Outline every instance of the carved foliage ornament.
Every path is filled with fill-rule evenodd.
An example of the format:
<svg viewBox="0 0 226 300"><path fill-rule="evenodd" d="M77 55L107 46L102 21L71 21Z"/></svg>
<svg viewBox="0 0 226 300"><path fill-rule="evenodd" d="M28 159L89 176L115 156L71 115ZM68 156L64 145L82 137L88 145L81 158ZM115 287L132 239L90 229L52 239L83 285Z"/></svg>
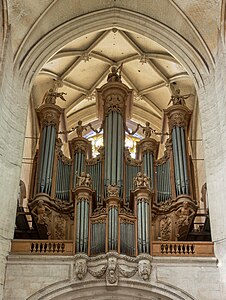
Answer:
<svg viewBox="0 0 226 300"><path fill-rule="evenodd" d="M46 126L51 126L58 127L59 123L59 112L54 110L45 110L40 112L40 122L43 127Z"/></svg>
<svg viewBox="0 0 226 300"><path fill-rule="evenodd" d="M59 215L56 215L55 220L55 225L54 229L55 233L55 239L62 239L60 240L66 239L65 230L66 232L66 217L61 214L57 214Z"/></svg>
<svg viewBox="0 0 226 300"><path fill-rule="evenodd" d="M74 152L86 152L88 149L87 144L81 141L77 142L74 144Z"/></svg>
<svg viewBox="0 0 226 300"><path fill-rule="evenodd" d="M177 219L176 223L177 235L178 238L182 235L185 229L188 229L195 214L195 212L193 208L189 207L189 203L186 201L184 201L182 207L178 209L175 213L175 215Z"/></svg>
<svg viewBox="0 0 226 300"><path fill-rule="evenodd" d="M179 112L172 114L170 118L169 119L169 126L172 131L172 128L177 127L186 127L188 123L189 117L190 116L186 113L182 111L183 112Z"/></svg>
<svg viewBox="0 0 226 300"><path fill-rule="evenodd" d="M115 95L110 95L106 98L105 103L105 115L107 115L111 112L114 111L120 113L120 114L124 115L125 106L124 103L123 97L121 95L113 94Z"/></svg>
<svg viewBox="0 0 226 300"><path fill-rule="evenodd" d="M119 187L115 184L111 184L113 185L108 185L107 189L108 197L119 197Z"/></svg>
<svg viewBox="0 0 226 300"><path fill-rule="evenodd" d="M92 186L92 180L91 175L87 173L87 175L84 171L83 173L82 171L81 176L77 176L77 182L76 186L82 186L91 188Z"/></svg>
<svg viewBox="0 0 226 300"><path fill-rule="evenodd" d="M146 141L140 142L140 149L141 153L149 152L153 153L154 157L156 156L156 153L158 145L156 141L148 140L150 141Z"/></svg>
<svg viewBox="0 0 226 300"><path fill-rule="evenodd" d="M99 279L105 276L106 281L106 285L111 286L117 285L120 275L126 278L130 278L134 276L138 272L141 279L145 281L149 280L151 272L151 257L148 255L140 255L136 258L129 257L115 253L109 253L96 257L88 257L87 255L81 254L76 255L75 259L74 268L74 278L77 278L79 280L83 280L88 272L93 277ZM93 262L99 262L94 265L88 265ZM133 263L129 265L128 266L128 262Z"/></svg>
<svg viewBox="0 0 226 300"><path fill-rule="evenodd" d="M134 188L144 187L147 188L150 186L150 178L146 176L148 175L144 174L140 173L142 172L138 172L136 177L134 177Z"/></svg>
<svg viewBox="0 0 226 300"><path fill-rule="evenodd" d="M165 215L161 222L161 239L162 241L166 241L170 240L171 227L172 223L170 217L169 217L166 215Z"/></svg>

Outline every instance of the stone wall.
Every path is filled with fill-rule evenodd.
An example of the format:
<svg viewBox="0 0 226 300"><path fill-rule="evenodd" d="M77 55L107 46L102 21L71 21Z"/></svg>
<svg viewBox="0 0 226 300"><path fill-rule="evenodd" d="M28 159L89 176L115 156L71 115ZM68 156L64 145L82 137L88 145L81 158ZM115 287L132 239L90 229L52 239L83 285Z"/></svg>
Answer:
<svg viewBox="0 0 226 300"><path fill-rule="evenodd" d="M214 16L209 15L208 20L213 20L214 26L206 24L200 6L196 6L196 10L186 1L175 1L185 9L185 15L170 1L156 1L154 5L150 6L150 1L144 1L144 5L140 6L140 1L121 1L120 7L121 11L117 10L117 24L128 29L131 24L129 11L126 22L124 13L127 8L135 12L139 11L143 16L140 25L147 36L151 31L148 21L148 15L152 21L152 26L158 20L168 26L172 30L160 32L159 38L164 35L165 43L170 39L165 34L179 32L178 38L183 36L194 46L186 49L184 40L173 40L169 45L177 56L182 59L185 65L196 78L202 76L203 84L198 91L207 177L212 236L215 243L215 252L219 261L218 270L215 264L206 265L200 262L193 266L193 261L188 262L153 260L153 283L157 284L158 280L166 282L168 288L172 285L177 287L177 293L182 289L194 295L183 299L215 300L224 299L226 294L226 220L225 216L226 206L225 198L226 190L226 133L225 129L226 115L226 89L225 85L226 73L225 47L221 40L217 41L217 34L219 27L219 1L203 1L213 5ZM66 25L63 32L55 29L75 17L75 12L83 16L95 9L112 8L118 5L119 1L90 1L90 7L85 1L69 2L73 7L65 6L64 1L52 1L55 6L44 15L42 7L32 1L26 6L23 1L10 1L18 4L12 7L9 19L13 29L13 38L9 32L4 59L4 71L1 75L0 86L0 190L1 199L0 226L0 299L3 299L2 292L4 281L6 259L10 246L10 240L13 236L17 196L24 138L27 105L29 97L28 90L33 79L31 74L37 73L42 62L67 42ZM10 257L7 269L5 300L10 299L24 299L48 285L64 280L68 283L72 261L52 259L51 263L44 257L24 257ZM194 47L200 52L207 61L211 61L209 51L205 52L206 46L200 38L198 31L202 33L215 59L215 65L210 67L210 73L199 73ZM76 32L77 36L85 34L84 27L74 26L72 31L68 26L71 40ZM22 75L18 76L19 62L24 62ZM39 21L29 34L29 30L40 14L41 17ZM88 32L94 30L89 24L87 17L85 27ZM23 84L28 71L30 75L26 89ZM18 64L14 66L13 53L17 53ZM25 62L23 59L26 53L31 53ZM108 27L115 25L113 21L106 23ZM220 280L221 298L219 292L219 285L215 280ZM38 48L38 43L49 31L49 35L42 39ZM189 19L185 16L189 13L193 16ZM190 27L190 19L196 24ZM105 18L99 26L104 27ZM172 46L174 42L182 47ZM33 9L35 4L40 9ZM46 5L45 0L39 3ZM21 11L18 19L17 11ZM136 15L137 23L140 16ZM34 63L41 56L37 64ZM20 10L20 4L24 6ZM11 45L13 41L13 51ZM55 32L51 33L52 28Z"/></svg>
<svg viewBox="0 0 226 300"><path fill-rule="evenodd" d="M2 299L2 291L4 282L6 258L10 249L10 242L13 237L15 222L16 207L21 163L24 139L25 121L26 117L27 103L23 100L27 97L26 92L22 98L21 85L17 75L14 71L13 64L13 57L11 45L11 36L9 31L6 40L5 39L4 61L1 67L4 72L1 72L0 81L0 193L1 197L0 218L0 299Z"/></svg>
<svg viewBox="0 0 226 300"><path fill-rule="evenodd" d="M225 198L226 180L226 132L225 128L226 118L226 89L225 85L226 73L225 63L226 61L225 50L225 45L223 45L221 40L219 40L218 53L215 58L216 61L215 72L210 75L206 80L205 85L205 90L200 91L199 98L201 119L203 138L204 153L206 169L207 183L211 225L212 239L215 244L215 253L219 261L219 267L221 278L222 299L225 299L226 291L226 220L225 216L226 206Z"/></svg>
<svg viewBox="0 0 226 300"><path fill-rule="evenodd" d="M220 292L219 275L215 258L158 257L152 258L146 255L135 258L128 257L112 253L108 253L91 259L83 255L78 255L74 257L60 257L33 255L11 255L8 259L4 300L15 300L62 299L66 300L73 299L98 299L137 300L141 299L164 300L170 299L203 300L220 300ZM114 270L110 273L109 269Z"/></svg>

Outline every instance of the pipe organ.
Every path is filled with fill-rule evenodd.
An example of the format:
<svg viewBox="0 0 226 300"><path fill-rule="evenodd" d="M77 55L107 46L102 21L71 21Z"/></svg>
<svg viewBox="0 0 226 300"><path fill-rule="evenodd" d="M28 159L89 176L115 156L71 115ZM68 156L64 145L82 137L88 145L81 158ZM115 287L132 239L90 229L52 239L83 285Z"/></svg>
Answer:
<svg viewBox="0 0 226 300"><path fill-rule="evenodd" d="M144 253L151 253L151 245L153 240L186 240L189 230L197 209L194 191L194 181L191 161L188 149L188 134L189 124L192 113L188 108L183 100L183 96L178 95L176 101L164 111L164 117L169 129L168 139L165 143L165 151L162 157L158 158L159 142L150 126L148 121L145 126L138 124L137 129L143 128L144 136L137 144L136 158L132 158L129 151L125 146L125 133L134 134L126 127L126 122L131 116L133 91L123 84L119 76L108 76L108 82L97 90L97 103L99 118L102 122L103 137L104 143L96 157L92 157L92 146L90 141L83 136L83 132L90 124L83 126L81 120L74 129L78 135L69 142L70 158L66 157L61 150L62 146L59 130L59 124L60 116L63 110L57 105L55 99L59 93L48 97L46 102L36 110L40 125L40 142L32 174L29 206L33 219L33 223L41 238L68 240L74 240L74 253L85 253L92 255L113 251L132 256Z"/></svg>

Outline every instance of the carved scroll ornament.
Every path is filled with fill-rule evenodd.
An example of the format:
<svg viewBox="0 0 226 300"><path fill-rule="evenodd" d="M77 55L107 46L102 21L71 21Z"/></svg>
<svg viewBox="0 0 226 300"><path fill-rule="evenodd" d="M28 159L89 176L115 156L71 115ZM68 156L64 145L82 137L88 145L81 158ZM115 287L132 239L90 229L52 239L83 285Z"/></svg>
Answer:
<svg viewBox="0 0 226 300"><path fill-rule="evenodd" d="M110 95L106 98L105 103L105 115L107 115L111 112L114 111L119 113L123 115L124 113L125 106L124 104L124 100L122 96L123 95L115 94L114 95Z"/></svg>

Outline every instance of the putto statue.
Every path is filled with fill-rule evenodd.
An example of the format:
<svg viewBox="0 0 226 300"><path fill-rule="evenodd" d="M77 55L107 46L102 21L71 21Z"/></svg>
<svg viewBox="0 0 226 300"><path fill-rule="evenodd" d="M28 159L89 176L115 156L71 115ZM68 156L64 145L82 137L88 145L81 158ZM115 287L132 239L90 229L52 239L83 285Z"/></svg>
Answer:
<svg viewBox="0 0 226 300"><path fill-rule="evenodd" d="M121 82L121 78L122 64L117 68L113 66L111 69L111 72L109 73L107 78L107 82Z"/></svg>
<svg viewBox="0 0 226 300"><path fill-rule="evenodd" d="M87 175L85 172L81 172L81 176L78 176L77 174L77 186L83 186L90 187L91 189L92 185L92 179L90 175L90 174L87 173Z"/></svg>
<svg viewBox="0 0 226 300"><path fill-rule="evenodd" d="M78 137L82 137L82 134L84 130L87 130L88 124L87 126L83 126L82 123L82 121L78 121L78 125L74 128L76 131L76 133Z"/></svg>
<svg viewBox="0 0 226 300"><path fill-rule="evenodd" d="M187 99L193 94L180 95L180 89L177 89L172 95L168 104L168 105L172 102L173 105L186 105L185 99Z"/></svg>
<svg viewBox="0 0 226 300"><path fill-rule="evenodd" d="M45 94L43 98L43 99L42 103L49 104L56 104L57 97L64 101L66 101L65 97L63 96L68 94L64 92L58 92L58 88L63 86L63 85L62 81L54 79L54 87L49 89Z"/></svg>
<svg viewBox="0 0 226 300"><path fill-rule="evenodd" d="M150 122L146 122L145 125L145 126L140 125L142 124L137 124L137 126L135 130L131 132L128 132L132 135L136 133L139 129L140 128L144 129L143 130L143 133L145 137L146 138L150 138L153 133L157 133L156 132L151 126L150 128Z"/></svg>
<svg viewBox="0 0 226 300"><path fill-rule="evenodd" d="M134 188L144 187L148 188L150 185L150 178L145 174L140 173L142 172L138 172L136 177L134 177Z"/></svg>

